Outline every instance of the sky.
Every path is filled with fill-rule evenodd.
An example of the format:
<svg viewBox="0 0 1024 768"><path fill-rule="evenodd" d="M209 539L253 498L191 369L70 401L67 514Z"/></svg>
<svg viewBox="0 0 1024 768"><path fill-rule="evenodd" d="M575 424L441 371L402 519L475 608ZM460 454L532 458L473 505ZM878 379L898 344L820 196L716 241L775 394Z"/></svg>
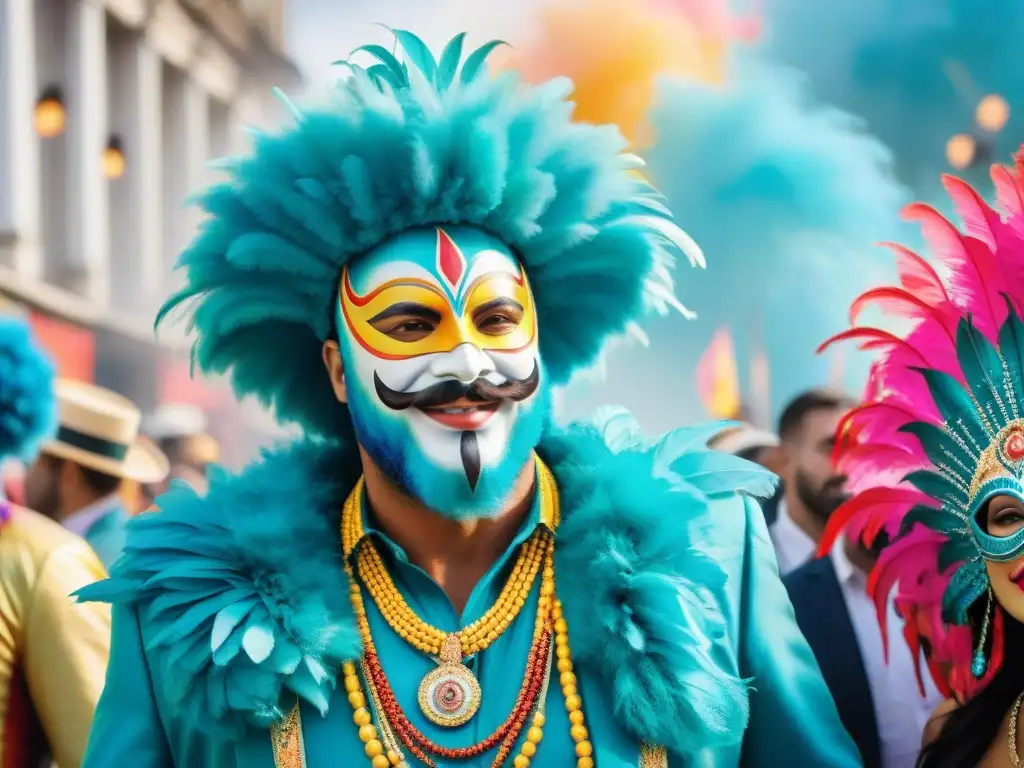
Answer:
<svg viewBox="0 0 1024 768"><path fill-rule="evenodd" d="M355 48L368 43L391 44L388 32L373 25L381 24L414 32L433 49L439 50L455 34L465 31L469 35L468 45L498 38L514 43L517 35L524 33L530 28L530 19L542 0L519 0L512 2L456 0L290 0L287 7L287 36L290 52L306 74L312 90L329 85L334 80L330 63L344 58Z"/></svg>

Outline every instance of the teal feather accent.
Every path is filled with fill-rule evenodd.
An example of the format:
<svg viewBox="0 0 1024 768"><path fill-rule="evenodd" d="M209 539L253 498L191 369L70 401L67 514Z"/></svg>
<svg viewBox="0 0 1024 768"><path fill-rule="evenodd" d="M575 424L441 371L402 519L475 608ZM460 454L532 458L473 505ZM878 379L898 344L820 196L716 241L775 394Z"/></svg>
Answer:
<svg viewBox="0 0 1024 768"><path fill-rule="evenodd" d="M1002 382L1003 372L1000 358L996 350L978 329L970 321L961 321L958 325L956 338L957 358L966 381L976 401L980 405L990 423L1004 423L1010 418Z"/></svg>
<svg viewBox="0 0 1024 768"><path fill-rule="evenodd" d="M1011 394L1018 407L1024 407L1024 325L1018 316L1008 296L1004 294L1003 298L1007 305L1008 317L1000 329L998 338L999 350L1004 364L1000 363L1003 375L1004 386L1008 389L1007 395Z"/></svg>
<svg viewBox="0 0 1024 768"><path fill-rule="evenodd" d="M965 448L962 440L957 440L946 430L933 424L925 422L912 422L899 428L899 432L913 435L918 439L922 446L927 446L929 451L937 456L942 456L952 460L955 466L972 467L978 459L969 449ZM966 478L966 485L970 485L970 478Z"/></svg>
<svg viewBox="0 0 1024 768"><path fill-rule="evenodd" d="M207 221L178 261L186 285L158 311L157 326L179 311L189 320L195 368L207 374L227 374L237 395L254 397L284 422L299 424L309 436L350 438L349 411L337 401L322 368L319 348L332 336L337 279L344 265L399 233L418 226L465 224L490 232L519 256L531 283L542 333L541 350L550 384L564 384L575 370L596 361L607 340L628 330L645 313L683 309L674 296L672 266L681 259L703 264L698 248L630 171L638 165L617 129L572 121L571 83L563 79L526 88L513 72L490 78L483 69L488 55L502 42L492 41L463 56L463 37L450 41L438 64L423 42L407 31L394 30L400 52L364 45L355 52L375 61L368 70L345 61L348 72L329 105L296 109L296 124L280 132L254 136L253 153L230 164L228 181L211 187L197 198Z"/></svg>
<svg viewBox="0 0 1024 768"><path fill-rule="evenodd" d="M708 444L710 440L725 431L739 426L739 422L720 420L674 429L664 434L658 441L655 449L657 453L657 465L671 467L677 459L683 458L687 455L708 452Z"/></svg>
<svg viewBox="0 0 1024 768"><path fill-rule="evenodd" d="M962 518L944 508L936 508L931 506L919 505L912 508L901 520L901 533L909 533L915 524L922 524L934 529L943 528L952 528L964 524Z"/></svg>
<svg viewBox="0 0 1024 768"><path fill-rule="evenodd" d="M454 80L457 69L462 57L465 33L460 33L449 41L442 52L437 69L437 83L440 91L446 91Z"/></svg>
<svg viewBox="0 0 1024 768"><path fill-rule="evenodd" d="M943 620L952 624L965 625L969 623L968 610L972 604L988 591L989 583L986 570L980 558L976 557L954 571L946 588L943 598Z"/></svg>
<svg viewBox="0 0 1024 768"><path fill-rule="evenodd" d="M702 453L684 455L671 464L671 469L687 484L697 489L704 495L710 498L733 495L738 493L765 500L773 495L778 485L778 478L775 474L752 462L729 454L713 451L707 451Z"/></svg>
<svg viewBox="0 0 1024 768"><path fill-rule="evenodd" d="M327 710L339 666L362 651L349 604L337 530L338 512L361 467L354 446L306 440L269 454L237 476L215 470L208 493L200 497L181 483L157 501L159 511L137 517L130 525L127 550L107 580L80 590L78 599L135 604L158 697L183 718L185 726L226 742L242 739L251 724L264 726L281 718L296 694L321 712ZM656 476L654 441L613 452L593 425L553 430L537 449L558 479L563 513L556 553L560 597L573 633L576 664L593 670L612 697L620 723L638 740L652 740L681 755L693 748L740 743L748 715L747 685L719 660L732 658L726 618L709 591L723 583L726 575L714 560L699 550L711 500L681 479Z"/></svg>
<svg viewBox="0 0 1024 768"><path fill-rule="evenodd" d="M437 63L429 49L419 37L405 30L391 30L397 40L403 49L408 60L419 73L430 83L435 83L437 70Z"/></svg>
<svg viewBox="0 0 1024 768"><path fill-rule="evenodd" d="M952 509L965 509L969 500L967 494L957 485L936 472L928 470L918 470L907 475L905 480L911 483L916 489L945 504L950 504Z"/></svg>
<svg viewBox="0 0 1024 768"><path fill-rule="evenodd" d="M649 452L652 456L655 476L679 482L709 498L742 494L762 499L770 497L778 487L778 476L756 464L741 458L709 449L707 444L713 437L739 424L732 421L716 421L671 430L654 441L644 436L637 421L628 410L620 406L602 406L590 422L601 432L606 444L615 452L628 450Z"/></svg>
<svg viewBox="0 0 1024 768"><path fill-rule="evenodd" d="M358 47L353 50L350 56L360 52L367 52L381 63L373 66L384 66L390 74L389 82L397 86L405 84L407 78L405 70L400 61L387 49L382 46L373 44ZM372 71L372 67L366 71Z"/></svg>
<svg viewBox="0 0 1024 768"><path fill-rule="evenodd" d="M940 573L946 572L952 565L970 560L977 555L977 550L971 541L962 536L958 536L944 543L940 549L937 561L938 569ZM954 525L950 520L950 530L955 530ZM942 521L937 520L934 522L941 523ZM962 527L962 521L958 524Z"/></svg>
<svg viewBox="0 0 1024 768"><path fill-rule="evenodd" d="M646 450L649 441L645 439L641 432L639 424L630 411L622 406L606 405L598 408L589 422L601 433L606 445L615 453L631 450Z"/></svg>
<svg viewBox="0 0 1024 768"><path fill-rule="evenodd" d="M463 65L460 77L463 85L469 84L477 77L487 58L497 47L509 44L500 40L493 40L484 44L472 52L467 58Z"/></svg>
<svg viewBox="0 0 1024 768"><path fill-rule="evenodd" d="M962 428L977 446L987 446L993 436L989 434L981 420L980 415L972 402L968 393L956 378L942 371L929 369L917 369L925 379L936 406L945 421L951 425L962 421ZM934 459L941 463L938 453ZM928 451L927 444L924 449Z"/></svg>

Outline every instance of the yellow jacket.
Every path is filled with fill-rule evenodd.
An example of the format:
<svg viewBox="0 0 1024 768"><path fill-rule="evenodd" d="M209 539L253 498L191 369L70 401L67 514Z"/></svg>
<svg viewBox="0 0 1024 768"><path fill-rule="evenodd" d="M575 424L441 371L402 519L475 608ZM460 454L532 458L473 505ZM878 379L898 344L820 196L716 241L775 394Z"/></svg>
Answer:
<svg viewBox="0 0 1024 768"><path fill-rule="evenodd" d="M49 519L22 508L12 508L10 520L0 524L0 766L38 765L39 750L45 746L60 768L80 768L96 704L103 688L110 644L110 606L99 604L75 604L70 593L107 575L87 543Z"/></svg>

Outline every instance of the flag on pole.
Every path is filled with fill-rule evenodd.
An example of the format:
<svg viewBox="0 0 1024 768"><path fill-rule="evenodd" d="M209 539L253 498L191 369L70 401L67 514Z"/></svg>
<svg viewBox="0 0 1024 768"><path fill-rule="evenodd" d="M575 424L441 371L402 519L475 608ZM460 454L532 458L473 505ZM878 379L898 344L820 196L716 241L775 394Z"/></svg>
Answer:
<svg viewBox="0 0 1024 768"><path fill-rule="evenodd" d="M762 348L758 348L751 359L750 368L750 382L751 422L757 426L768 429L771 419L770 376L769 360L766 351Z"/></svg>
<svg viewBox="0 0 1024 768"><path fill-rule="evenodd" d="M829 374L828 379L830 388L840 392L845 390L844 381L845 383L846 365L845 347L834 348L829 350L830 357L829 364Z"/></svg>
<svg viewBox="0 0 1024 768"><path fill-rule="evenodd" d="M726 419L738 418L741 408L740 387L734 346L730 330L725 326L715 332L708 346L702 354L696 366L696 384L699 397L710 415L715 418Z"/></svg>

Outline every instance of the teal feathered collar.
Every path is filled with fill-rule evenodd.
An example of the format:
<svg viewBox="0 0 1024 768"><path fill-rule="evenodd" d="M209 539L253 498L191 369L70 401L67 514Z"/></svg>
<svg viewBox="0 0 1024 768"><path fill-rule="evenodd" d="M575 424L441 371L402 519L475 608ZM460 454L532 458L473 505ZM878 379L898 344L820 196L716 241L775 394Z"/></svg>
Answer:
<svg viewBox="0 0 1024 768"><path fill-rule="evenodd" d="M80 599L134 603L142 621L153 681L178 717L214 738L239 739L253 723L265 726L283 717L282 706L294 693L326 713L341 663L361 654L341 562L338 526L341 506L360 469L355 448L304 441L265 457L238 475L217 474L204 497L180 485L157 501L160 510L132 521L125 556L113 567L110 579L82 590ZM549 434L538 450L559 482L563 513L556 555L557 586L573 635L575 660L603 677L620 721L637 740L660 744L675 752L739 742L745 729L748 706L746 684L714 659L732 655L718 646L726 641L727 626L710 590L726 578L721 568L701 552L697 531L711 497L738 492L770 493L775 476L703 447L715 428L673 432L657 444L646 444L619 420L603 434L590 426Z"/></svg>

